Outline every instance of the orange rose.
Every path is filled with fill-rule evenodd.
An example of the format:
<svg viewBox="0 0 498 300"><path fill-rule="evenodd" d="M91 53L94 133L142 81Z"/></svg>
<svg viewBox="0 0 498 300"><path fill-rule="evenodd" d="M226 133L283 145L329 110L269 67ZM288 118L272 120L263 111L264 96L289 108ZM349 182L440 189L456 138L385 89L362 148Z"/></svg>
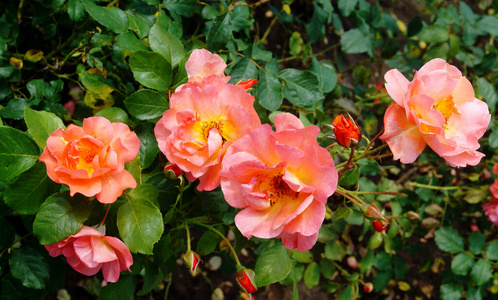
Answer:
<svg viewBox="0 0 498 300"><path fill-rule="evenodd" d="M360 132L358 128L354 122L350 118L346 118L342 115L338 115L333 122L333 131L336 137L336 141L342 146L347 147L353 146L357 144L360 138Z"/></svg>
<svg viewBox="0 0 498 300"><path fill-rule="evenodd" d="M130 130L128 126L122 123L113 123L102 117L92 117L83 120L83 128L72 124L68 126L66 130L58 129L49 136L46 146L39 160L46 164L48 176L55 182L68 185L71 197L76 193L80 193L88 197L94 196L102 203L112 203L121 195L126 188L136 188L136 181L128 171L124 169L124 163L133 160L139 152L140 142L136 134Z"/></svg>

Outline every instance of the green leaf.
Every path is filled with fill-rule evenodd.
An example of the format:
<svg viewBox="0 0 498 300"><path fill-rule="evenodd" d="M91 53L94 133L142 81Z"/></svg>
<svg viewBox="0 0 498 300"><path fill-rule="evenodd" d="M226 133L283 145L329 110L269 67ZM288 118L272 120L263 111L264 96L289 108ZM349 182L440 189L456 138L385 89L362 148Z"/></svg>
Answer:
<svg viewBox="0 0 498 300"><path fill-rule="evenodd" d="M14 286L10 281L6 279L2 279L1 281L0 279L0 297L1 299L10 300L20 299L21 298L21 294Z"/></svg>
<svg viewBox="0 0 498 300"><path fill-rule="evenodd" d="M44 289L48 283L50 275L49 272L49 265L41 254L30 248L21 248L13 250L9 258L10 271L12 276L20 280L23 286L34 289Z"/></svg>
<svg viewBox="0 0 498 300"><path fill-rule="evenodd" d="M207 40L207 49L212 52L214 52L226 46L232 32L232 27L230 14L227 12L215 18L206 38Z"/></svg>
<svg viewBox="0 0 498 300"><path fill-rule="evenodd" d="M496 241L494 241L487 246L485 254L486 259L490 260L494 260L494 261L498 260L498 242Z"/></svg>
<svg viewBox="0 0 498 300"><path fill-rule="evenodd" d="M467 275L470 270L474 264L474 260L473 259L469 254L463 252L458 254L452 259L451 266L452 272L457 275L461 275L463 276Z"/></svg>
<svg viewBox="0 0 498 300"><path fill-rule="evenodd" d="M23 132L10 127L0 127L0 136L2 137L0 140L0 181L9 181L31 168L38 160L39 156L39 148L35 142Z"/></svg>
<svg viewBox="0 0 498 300"><path fill-rule="evenodd" d="M258 74L258 70L254 62L249 59L250 58L245 57L237 61L237 62L232 68L229 75L231 76L230 83L234 83L245 80L253 79L257 78Z"/></svg>
<svg viewBox="0 0 498 300"><path fill-rule="evenodd" d="M98 300L112 300L116 299L125 300L131 300L135 299L135 291L136 283L135 276L131 275L121 277L116 283L110 283L101 289L100 291Z"/></svg>
<svg viewBox="0 0 498 300"><path fill-rule="evenodd" d="M274 111L279 108L283 101L282 89L282 85L280 81L276 76L276 73L270 68L266 68L272 65L276 65L276 61L272 60L263 68L259 72L259 80L256 87L256 98L260 105L270 111Z"/></svg>
<svg viewBox="0 0 498 300"><path fill-rule="evenodd" d="M84 15L84 7L80 0L69 0L67 3L66 8L67 6L67 12L69 16L72 21L77 21L83 17Z"/></svg>
<svg viewBox="0 0 498 300"><path fill-rule="evenodd" d="M341 219L345 219L349 217L351 215L352 211L352 209L348 207L341 206L334 212L333 217L333 221L335 222Z"/></svg>
<svg viewBox="0 0 498 300"><path fill-rule="evenodd" d="M120 46L125 50L130 52L135 51L143 50L147 50L148 48L139 40L134 32L129 31L118 35L116 39Z"/></svg>
<svg viewBox="0 0 498 300"><path fill-rule="evenodd" d="M119 107L109 107L104 109L103 109L94 114L96 115L94 116L99 116L103 117L107 119L111 122L114 123L119 122L123 123L128 124L129 120L128 114L121 108Z"/></svg>
<svg viewBox="0 0 498 300"><path fill-rule="evenodd" d="M9 186L4 193L4 200L6 204L19 214L35 214L38 210L41 204L45 201L46 197L55 192L58 185L49 178L47 174L46 168L44 163L39 162L33 166L30 170L24 173L17 179L15 183Z"/></svg>
<svg viewBox="0 0 498 300"><path fill-rule="evenodd" d="M288 68L280 72L279 76L290 91L294 92L294 94L290 94L289 92L284 90L287 99L293 104L299 107L316 107L318 102L321 102L324 98L322 93L319 88L319 83L317 77L309 71L300 70Z"/></svg>
<svg viewBox="0 0 498 300"><path fill-rule="evenodd" d="M33 138L40 148L44 149L46 145L47 140L51 133L55 131L60 128L66 129L61 119L54 114L49 112L43 111L35 111L28 107L26 107L24 111L24 118L29 132Z"/></svg>
<svg viewBox="0 0 498 300"><path fill-rule="evenodd" d="M91 206L86 197L78 194L70 198L69 194L56 193L49 196L40 207L33 224L33 233L38 237L40 244L44 245L55 243L79 231L90 214Z"/></svg>
<svg viewBox="0 0 498 300"><path fill-rule="evenodd" d="M154 245L160 238L164 230L162 215L159 209L154 203L157 203L158 191L156 187L150 184L143 184L138 186L127 195L125 194L126 202L119 207L117 215L117 224L119 231L124 243L127 245L131 252L146 254L152 254Z"/></svg>
<svg viewBox="0 0 498 300"><path fill-rule="evenodd" d="M325 249L324 253L326 258L330 260L342 260L346 253L346 248L344 244L337 240L332 240L325 245Z"/></svg>
<svg viewBox="0 0 498 300"><path fill-rule="evenodd" d="M99 23L112 31L117 34L123 33L128 31L128 19L124 11L118 8L114 7L102 7L98 5L89 0L81 0L82 3L89 14L89 15Z"/></svg>
<svg viewBox="0 0 498 300"><path fill-rule="evenodd" d="M152 50L164 56L174 69L186 55L184 47L181 41L176 37L166 30L157 22L156 22L149 32L149 42Z"/></svg>
<svg viewBox="0 0 498 300"><path fill-rule="evenodd" d="M487 16L483 16L482 19L477 22L478 27L485 32L493 36L498 36L498 18L494 16L489 15Z"/></svg>
<svg viewBox="0 0 498 300"><path fill-rule="evenodd" d="M341 177L338 184L341 186L349 186L353 185L357 183L361 173L360 169L356 166L346 171Z"/></svg>
<svg viewBox="0 0 498 300"><path fill-rule="evenodd" d="M477 231L476 232L472 232L469 237L469 249L474 255L478 255L482 253L486 244L485 236L481 233L481 232Z"/></svg>
<svg viewBox="0 0 498 300"><path fill-rule="evenodd" d="M485 78L478 78L476 82L476 84L478 88L480 96L484 99L490 108L491 112L494 113L498 99L494 86L489 83Z"/></svg>
<svg viewBox="0 0 498 300"><path fill-rule="evenodd" d="M340 43L342 51L348 54L366 53L372 51L372 43L368 35L366 36L363 32L358 29L352 29L345 32L341 37Z"/></svg>
<svg viewBox="0 0 498 300"><path fill-rule="evenodd" d="M307 267L304 274L304 282L307 288L310 289L318 285L319 284L321 269L320 271L320 267L317 263L313 262L307 266Z"/></svg>
<svg viewBox="0 0 498 300"><path fill-rule="evenodd" d="M86 71L84 71L79 74L79 78L85 87L87 89L94 93L101 94L110 94L114 89L112 86L112 81L103 77L102 75L98 74L91 74Z"/></svg>
<svg viewBox="0 0 498 300"><path fill-rule="evenodd" d="M252 52L251 57L253 60L258 60L267 62L271 60L273 55L271 51L268 51L261 49L259 45L255 43L254 43L252 48ZM263 47L265 46L260 46Z"/></svg>
<svg viewBox="0 0 498 300"><path fill-rule="evenodd" d="M220 239L218 236L209 231L207 232L206 232L200 237L198 241L196 250L199 255L203 256L211 254L216 248Z"/></svg>
<svg viewBox="0 0 498 300"><path fill-rule="evenodd" d="M305 26L308 39L309 43L312 44L316 42L320 37L321 35L325 33L325 22L328 16L327 11L320 7L317 2L315 2L313 15L310 22Z"/></svg>
<svg viewBox="0 0 498 300"><path fill-rule="evenodd" d="M380 292L384 290L389 282L392 278L393 274L391 270L387 270L385 271L381 271L377 273L374 277L372 281L375 290Z"/></svg>
<svg viewBox="0 0 498 300"><path fill-rule="evenodd" d="M486 283L491 279L492 275L492 266L490 263L483 259L479 259L474 265L470 274L470 275L472 279L478 286L482 285Z"/></svg>
<svg viewBox="0 0 498 300"><path fill-rule="evenodd" d="M145 89L142 89L134 93L124 100L125 105L131 115L135 117L140 120L153 120L162 116L165 111L169 109L169 104L167 100L161 94L154 91Z"/></svg>
<svg viewBox="0 0 498 300"><path fill-rule="evenodd" d="M449 36L448 31L448 27L443 25L441 25L435 24L437 25L432 25L422 28L418 35L419 39L426 42L444 42L448 40Z"/></svg>
<svg viewBox="0 0 498 300"><path fill-rule="evenodd" d="M33 102L23 98L14 98L9 101L7 105L0 110L0 117L2 117L8 119L12 119L19 120L23 118L25 108L30 106L34 103Z"/></svg>
<svg viewBox="0 0 498 300"><path fill-rule="evenodd" d="M258 257L255 268L256 278L256 282L258 287L262 287L281 280L285 279L290 272L292 267L292 261L289 257L286 249L281 243L272 247L268 248Z"/></svg>
<svg viewBox="0 0 498 300"><path fill-rule="evenodd" d="M465 295L466 295L466 300L479 300L484 299L484 298L486 295L486 293L483 287L478 288L472 287L468 287L468 288Z"/></svg>
<svg viewBox="0 0 498 300"><path fill-rule="evenodd" d="M318 78L320 90L325 94L330 92L336 87L337 83L337 74L333 65L329 64L321 63L313 56L312 62L310 70Z"/></svg>
<svg viewBox="0 0 498 300"><path fill-rule="evenodd" d="M313 253L312 255L311 251L300 251L296 249L295 249L287 251L291 254L291 256L296 262L303 263L309 263L313 262Z"/></svg>
<svg viewBox="0 0 498 300"><path fill-rule="evenodd" d="M461 286L454 284L443 284L441 287L440 292L440 296L442 300L457 300L461 299L463 289Z"/></svg>
<svg viewBox="0 0 498 300"><path fill-rule="evenodd" d="M135 128L135 132L140 140L140 147L139 152L142 169L148 168L154 161L156 157L159 152L158 144L154 134L154 124L150 123L144 123L146 124L141 124Z"/></svg>
<svg viewBox="0 0 498 300"><path fill-rule="evenodd" d="M164 0L163 3L164 6L167 10L172 11L178 14L179 15L187 17L192 17L193 14L199 11L199 5L198 5L196 0Z"/></svg>
<svg viewBox="0 0 498 300"><path fill-rule="evenodd" d="M459 235L458 231L451 227L443 227L435 231L435 241L438 247L443 251L451 253L456 253L464 251L463 245L464 247L464 242L463 238Z"/></svg>
<svg viewBox="0 0 498 300"><path fill-rule="evenodd" d="M358 0L339 0L338 5L339 10L344 17L348 17L351 14L358 2Z"/></svg>
<svg viewBox="0 0 498 300"><path fill-rule="evenodd" d="M135 79L140 83L147 87L158 90L167 91L172 81L172 75L171 64L160 54L143 50L142 50L131 53L129 63Z"/></svg>
<svg viewBox="0 0 498 300"><path fill-rule="evenodd" d="M379 252L375 257L373 264L377 269L382 271L387 270L391 270L392 268L392 264L393 264L391 256L388 253L384 252Z"/></svg>
<svg viewBox="0 0 498 300"><path fill-rule="evenodd" d="M348 285L337 295L337 299L340 300L349 300L354 299L353 292L353 286L349 285Z"/></svg>

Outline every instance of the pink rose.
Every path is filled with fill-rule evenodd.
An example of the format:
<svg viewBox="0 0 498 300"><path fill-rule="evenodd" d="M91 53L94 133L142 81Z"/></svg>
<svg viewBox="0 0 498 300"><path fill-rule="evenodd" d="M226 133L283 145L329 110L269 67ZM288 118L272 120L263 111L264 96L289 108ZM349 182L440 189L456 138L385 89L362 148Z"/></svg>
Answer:
<svg viewBox="0 0 498 300"><path fill-rule="evenodd" d="M219 55L212 53L205 49L194 49L189 58L185 64L185 68L188 76L189 82L202 81L205 76L211 75L215 75L223 78L227 83L230 79L230 77L225 75L224 72L227 66L227 65Z"/></svg>
<svg viewBox="0 0 498 300"><path fill-rule="evenodd" d="M498 198L498 179L494 179L496 180L491 184L490 188L490 192L491 192L494 198ZM495 164L493 167L493 173L497 175L498 175L498 164Z"/></svg>
<svg viewBox="0 0 498 300"><path fill-rule="evenodd" d="M440 59L433 59L422 67L415 75L410 83L397 69L389 70L385 75L387 91L395 103L388 108L384 117L385 132L380 138L388 144L395 158L404 163L410 163L416 160L427 144L453 167L458 167L478 164L484 154L476 151L480 146L478 140L485 132L491 117L486 103L475 98L474 92L471 84L461 73L457 68Z"/></svg>
<svg viewBox="0 0 498 300"><path fill-rule="evenodd" d="M488 216L488 220L492 222L496 226L498 226L498 199L496 198L492 198L489 202L482 205L482 207L486 215Z"/></svg>
<svg viewBox="0 0 498 300"><path fill-rule="evenodd" d="M248 238L254 236L260 238L281 238L286 248L304 251L311 249L316 242L320 228L325 216L327 198L336 191L338 176L333 160L328 151L318 145L316 138L320 131L316 125L304 127L299 119L289 113L280 113L275 118L276 133L272 131L268 124L262 125L254 130L247 136L240 139L231 146L224 159L221 174L221 185L226 201L233 207L243 209L235 216L235 222L242 234Z"/></svg>
<svg viewBox="0 0 498 300"><path fill-rule="evenodd" d="M120 240L114 237L106 236L93 228L83 225L79 232L57 243L45 246L51 256L55 257L62 254L66 257L68 263L78 272L88 276L94 275L102 268L103 277L106 282L116 282L119 278L120 272L126 270L130 271L130 267L133 263L132 255L126 245Z"/></svg>
<svg viewBox="0 0 498 300"><path fill-rule="evenodd" d="M221 169L221 161L227 149L233 142L249 133L261 123L253 105L254 97L245 92L243 88L227 83L219 76L212 75L204 78L202 82L187 83L181 91L173 93L170 99L170 109L166 111L156 125L154 132L160 149L171 163L175 164L184 171L187 179L193 182L197 177L200 181L197 190L211 190L217 187L220 182L219 173Z"/></svg>
<svg viewBox="0 0 498 300"><path fill-rule="evenodd" d="M97 200L103 203L112 203L121 195L126 188L136 188L136 181L128 171L124 169L124 163L133 160L139 152L140 142L135 133L130 131L129 127L122 123L111 123L103 117L91 117L83 120L83 128L72 124L68 126L66 130L58 129L49 136L46 146L39 160L46 164L48 176L55 182L68 185L71 197L76 193L80 193L88 197L96 195Z"/></svg>

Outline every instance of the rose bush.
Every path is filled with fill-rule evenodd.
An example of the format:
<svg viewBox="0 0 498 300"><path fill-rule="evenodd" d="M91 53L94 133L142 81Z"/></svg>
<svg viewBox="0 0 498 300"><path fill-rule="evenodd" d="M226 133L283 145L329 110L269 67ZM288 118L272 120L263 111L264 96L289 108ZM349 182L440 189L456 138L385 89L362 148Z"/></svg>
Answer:
<svg viewBox="0 0 498 300"><path fill-rule="evenodd" d="M255 129L248 135L236 141L228 151L224 160L221 173L221 186L226 200L232 207L244 209L235 216L235 224L244 236L248 238L254 236L260 238L281 238L285 247L302 251L310 250L317 241L318 232L325 216L325 206L328 197L332 195L336 189L338 176L331 156L326 150L318 145L316 138L320 130L315 126L304 127L299 119L289 113L282 113L275 116L276 132L272 132L270 126L265 124Z"/></svg>
<svg viewBox="0 0 498 300"><path fill-rule="evenodd" d="M40 161L46 164L48 175L54 182L69 185L71 197L76 193L80 193L88 197L94 196L102 203L112 203L122 194L125 189L136 187L136 182L132 175L123 167L125 163L131 161L137 156L140 145L140 141L135 133L131 131L128 126L122 123L113 123L102 117L93 117L84 119L82 127L71 124L66 130L59 129L51 134L47 141L47 145L40 157Z"/></svg>
<svg viewBox="0 0 498 300"><path fill-rule="evenodd" d="M105 282L114 282L118 281L121 271L127 270L131 272L130 267L133 263L133 259L131 254L126 245L120 240L114 237L106 236L97 230L91 227L83 226L77 233L54 244L44 245L50 255L54 257L63 254L66 258L68 263L77 271L85 275L90 276L96 274L101 268Z"/></svg>
<svg viewBox="0 0 498 300"><path fill-rule="evenodd" d="M478 164L484 154L476 150L480 147L478 140L485 132L491 118L488 107L485 102L475 98L473 87L467 78L463 76L457 68L440 59L433 59L424 65L415 75L410 83L396 68L385 73L386 87L387 91L395 102L387 110L384 117L385 132L381 137L390 147L395 159L399 159L403 163L413 163L427 144L453 167L459 167Z"/></svg>

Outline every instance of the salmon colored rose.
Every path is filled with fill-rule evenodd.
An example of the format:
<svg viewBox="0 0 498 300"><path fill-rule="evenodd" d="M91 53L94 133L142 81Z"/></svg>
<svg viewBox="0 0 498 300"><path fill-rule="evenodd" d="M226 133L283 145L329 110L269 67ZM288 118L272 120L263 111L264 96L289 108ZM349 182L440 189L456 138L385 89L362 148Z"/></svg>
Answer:
<svg viewBox="0 0 498 300"><path fill-rule="evenodd" d="M268 124L261 125L248 135L235 142L228 151L224 159L221 174L221 185L226 201L233 207L243 209L235 216L235 224L245 237L272 238L281 238L286 249L310 250L317 241L318 233L325 216L327 198L336 191L338 176L332 157L325 148L318 146L316 138L321 129L314 125L305 127L296 116L286 113L275 115L275 133Z"/></svg>
<svg viewBox="0 0 498 300"><path fill-rule="evenodd" d="M131 272L130 267L133 263L132 255L126 245L118 238L107 236L95 229L84 225L79 232L64 239L57 243L45 246L51 256L55 257L63 254L73 269L82 274L89 276L95 275L101 268L105 282L114 282L118 281L121 271L127 270Z"/></svg>
<svg viewBox="0 0 498 300"><path fill-rule="evenodd" d="M495 226L498 226L498 199L496 198L492 198L489 202L482 205L485 214L488 218L488 220L492 222Z"/></svg>
<svg viewBox="0 0 498 300"><path fill-rule="evenodd" d="M39 160L46 164L48 176L55 182L68 185L71 197L76 193L80 193L88 197L95 196L100 203L113 203L123 192L127 188L136 188L136 181L128 171L124 169L124 163L133 160L138 154L140 142L136 134L130 130L128 126L122 123L113 123L102 117L91 117L83 120L83 127L69 125L66 130L58 129L49 136L46 146Z"/></svg>
<svg viewBox="0 0 498 300"><path fill-rule="evenodd" d="M453 167L459 167L478 164L484 154L477 151L480 146L478 140L485 132L491 116L487 105L482 101L475 98L473 87L467 78L463 76L457 68L440 59L433 59L423 66L415 75L410 83L397 69L389 70L385 75L387 91L395 102L387 110L384 117L385 132L380 138L388 144L395 158L404 163L410 163L416 160L427 144Z"/></svg>
<svg viewBox="0 0 498 300"><path fill-rule="evenodd" d="M490 193L491 192L494 198L498 198L498 179L495 179L495 180L492 185L491 183L490 189ZM498 175L498 164L495 164L493 168L493 173L496 175Z"/></svg>
<svg viewBox="0 0 498 300"><path fill-rule="evenodd" d="M198 191L211 190L217 187L220 182L219 173L221 169L221 161L228 147L235 141L248 134L255 128L260 125L260 120L253 106L254 97L250 95L241 87L226 83L224 79L218 76L211 75L204 78L202 82L189 82L178 92L173 93L170 100L170 108L163 115L156 125L154 132L160 149L166 156L169 162L175 164L185 172L186 177L190 182L199 179Z"/></svg>
<svg viewBox="0 0 498 300"><path fill-rule="evenodd" d="M194 49L189 58L185 64L185 68L187 73L189 82L202 81L204 77L211 75L216 75L223 79L227 82L230 80L230 77L225 75L224 72L227 66L227 65L219 55L212 53L205 49Z"/></svg>
<svg viewBox="0 0 498 300"><path fill-rule="evenodd" d="M338 115L334 120L332 124L333 126L333 131L335 135L336 140L340 145L344 147L348 147L353 146L357 144L360 138L360 132L358 128L350 118L346 118L342 115Z"/></svg>

